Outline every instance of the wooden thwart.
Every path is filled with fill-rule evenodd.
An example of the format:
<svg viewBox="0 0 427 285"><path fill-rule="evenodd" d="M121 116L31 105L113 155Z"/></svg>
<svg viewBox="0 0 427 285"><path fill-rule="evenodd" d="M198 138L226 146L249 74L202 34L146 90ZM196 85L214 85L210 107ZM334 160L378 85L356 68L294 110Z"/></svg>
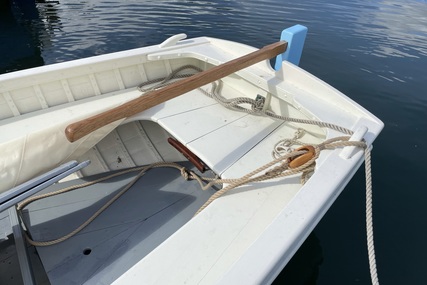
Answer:
<svg viewBox="0 0 427 285"><path fill-rule="evenodd" d="M120 106L77 122L68 125L65 130L65 135L71 143L94 131L110 123L136 114L197 88L222 78L240 70L263 60L269 59L284 52L287 47L287 42L281 41L266 46L256 51L230 61L194 75L188 78L179 81L158 90L152 91L138 98L132 100Z"/></svg>

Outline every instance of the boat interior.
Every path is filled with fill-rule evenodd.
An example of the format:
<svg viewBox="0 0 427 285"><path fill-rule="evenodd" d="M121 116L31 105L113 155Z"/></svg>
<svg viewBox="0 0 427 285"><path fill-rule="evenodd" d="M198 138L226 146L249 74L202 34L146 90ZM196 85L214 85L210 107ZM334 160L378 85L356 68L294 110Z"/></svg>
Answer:
<svg viewBox="0 0 427 285"><path fill-rule="evenodd" d="M67 234L76 228L138 175L140 166L161 162L178 162L188 170L207 177L238 178L272 160L271 152L278 141L293 138L300 127L295 124L261 116L229 110L205 94L213 89L210 84L187 93L120 122L102 134L96 143L87 145L75 156L66 155L61 163L71 159L82 161L90 160L90 164L57 183L43 190L40 194L48 193L71 186L95 180L123 170L131 170L123 174L95 184L33 202L23 209L22 216L26 229L34 241L49 241ZM196 212L222 185L217 185L203 191L196 180L185 180L179 170L167 167L151 169L144 174L118 199L91 223L73 237L55 245L37 247L38 255L51 284L82 284L86 282L101 283L111 283L188 222ZM145 55L131 55L117 62L102 61L98 63L65 69L53 80L49 79L54 71L48 71L31 77L30 81L15 80L7 84L17 84L26 82L22 87L0 94L0 108L1 124L29 120L35 125L45 125L45 116L52 112L73 108L83 117L99 108L108 108L128 99L141 96L137 86L144 82L157 82L181 66L190 64L202 69L211 67L206 61L193 58L178 58L155 61L148 61ZM239 97L268 98L268 109L284 116L313 119L308 111L291 105L292 99L283 89L269 90L264 83L252 80L253 74L244 72L221 79L219 93L227 99ZM292 176L280 184L286 184L287 190L274 196L277 201L273 206L264 204L272 217L279 212L301 187L299 178ZM304 126L303 143L321 143L327 135L319 126ZM202 162L204 174L188 161L188 155L195 155ZM266 182L255 187L277 191L282 187L279 183ZM179 152L170 142L170 137L185 146L185 153ZM44 137L46 148L49 144L49 137ZM61 126L73 120L67 119ZM241 193L244 188L232 193Z"/></svg>
<svg viewBox="0 0 427 285"><path fill-rule="evenodd" d="M73 185L84 183L120 171L160 162L176 162L201 176L237 178L271 160L274 143L284 138L293 136L297 128L276 120L230 111L198 91L194 91L174 100L182 102L168 102L167 105L175 104L179 110L174 115L166 115L155 122L147 118L148 114L133 118L115 128L108 135L79 157L78 161L91 160L89 165L58 183L44 190L40 194L48 193ZM63 284L65 279L80 284L87 282L111 282L120 276L190 220L196 212L222 185L203 190L196 180L186 181L179 171L172 168L156 168L148 171L124 194L83 230L70 239L54 245L36 248L51 284ZM25 208L22 217L33 240L48 241L67 234L75 229L101 207L108 200L127 185L140 171L124 174L90 186L34 202ZM200 156L205 169L203 174L167 141L171 138L178 139ZM299 178L293 177L287 180L288 194L282 196L281 204L285 204L301 186ZM321 142L317 136L305 133L304 141ZM164 106L157 114L175 109ZM190 110L182 110L190 105Z"/></svg>

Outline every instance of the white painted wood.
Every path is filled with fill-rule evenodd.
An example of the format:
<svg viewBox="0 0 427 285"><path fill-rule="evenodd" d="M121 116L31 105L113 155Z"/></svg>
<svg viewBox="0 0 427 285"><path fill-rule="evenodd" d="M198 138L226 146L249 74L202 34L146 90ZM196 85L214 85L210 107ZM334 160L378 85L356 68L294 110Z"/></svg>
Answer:
<svg viewBox="0 0 427 285"><path fill-rule="evenodd" d="M9 92L4 92L3 95L8 106L12 112L13 115L15 116L19 116L20 114L20 113L11 96Z"/></svg>
<svg viewBox="0 0 427 285"><path fill-rule="evenodd" d="M37 97L42 108L43 109L45 109L49 107L45 98L40 88L40 86L36 85L33 86L33 87Z"/></svg>
<svg viewBox="0 0 427 285"><path fill-rule="evenodd" d="M171 134L182 142L187 144L210 133L226 126L243 117L247 116L247 114L239 112L231 112L218 104L214 104L180 113L175 115L166 117L158 120L158 123L168 129L171 133ZM197 121L193 119L197 117ZM203 94L198 96L204 96Z"/></svg>
<svg viewBox="0 0 427 285"><path fill-rule="evenodd" d="M100 95L101 93L100 89L99 88L98 84L94 75L93 74L89 74L89 78L92 85L93 90L94 88L95 94L96 95Z"/></svg>
<svg viewBox="0 0 427 285"><path fill-rule="evenodd" d="M120 71L118 69L114 69L114 73L118 84L119 85L119 89L123 90L124 88L125 90L125 84L124 86L123 80L121 76Z"/></svg>
<svg viewBox="0 0 427 285"><path fill-rule="evenodd" d="M221 174L229 167L233 164L279 126L281 122L273 119L250 116L246 116L231 123L225 127L216 130L190 143L189 147L216 172Z"/></svg>
<svg viewBox="0 0 427 285"><path fill-rule="evenodd" d="M0 94L0 119L4 119L15 116L14 115L13 108L13 105L11 109L10 102L10 100L8 103L8 95L9 97L11 96L7 94L7 92L3 93L5 94ZM18 112L16 108L15 110L15 114L18 115L19 115L19 110Z"/></svg>
<svg viewBox="0 0 427 285"><path fill-rule="evenodd" d="M68 82L64 79L60 81L62 82L61 83L65 92L66 96L68 100L68 102L72 102L75 101L75 100L69 86Z"/></svg>

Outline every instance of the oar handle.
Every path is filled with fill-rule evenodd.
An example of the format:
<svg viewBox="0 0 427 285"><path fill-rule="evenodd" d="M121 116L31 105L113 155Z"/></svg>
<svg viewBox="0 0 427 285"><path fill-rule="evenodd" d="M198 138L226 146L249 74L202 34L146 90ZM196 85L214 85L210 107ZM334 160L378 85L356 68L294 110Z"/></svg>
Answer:
<svg viewBox="0 0 427 285"><path fill-rule="evenodd" d="M136 114L157 105L202 86L222 78L240 70L263 60L269 59L284 52L287 47L287 42L281 41L266 46L256 51L214 67L210 69L196 74L192 76L169 85L158 90L152 91L115 108L71 124L66 127L65 134L69 141L73 142L94 131L110 123Z"/></svg>

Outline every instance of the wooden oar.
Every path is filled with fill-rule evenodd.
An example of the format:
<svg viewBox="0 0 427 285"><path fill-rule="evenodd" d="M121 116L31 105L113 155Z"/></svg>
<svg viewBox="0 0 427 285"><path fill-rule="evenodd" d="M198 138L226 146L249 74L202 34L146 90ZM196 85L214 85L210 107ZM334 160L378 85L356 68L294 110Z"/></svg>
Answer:
<svg viewBox="0 0 427 285"><path fill-rule="evenodd" d="M261 49L212 68L171 84L158 90L152 91L115 108L71 124L66 127L65 134L69 141L73 142L94 131L104 126L117 120L131 116L197 88L222 78L240 70L263 60L269 59L285 51L287 47L287 42L281 41L266 46Z"/></svg>

